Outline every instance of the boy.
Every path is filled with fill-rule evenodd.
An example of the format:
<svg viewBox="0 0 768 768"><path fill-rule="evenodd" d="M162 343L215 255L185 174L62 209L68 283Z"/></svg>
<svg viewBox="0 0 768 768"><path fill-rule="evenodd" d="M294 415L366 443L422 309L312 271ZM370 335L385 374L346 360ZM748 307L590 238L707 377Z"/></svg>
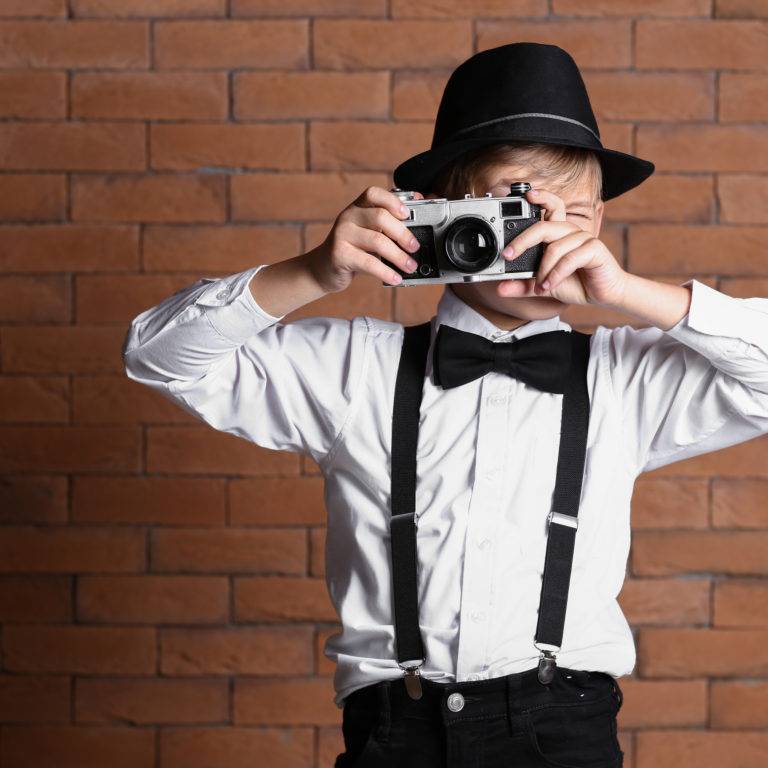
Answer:
<svg viewBox="0 0 768 768"><path fill-rule="evenodd" d="M395 169L395 184L423 196L506 195L513 181L532 182L528 199L541 205L545 217L512 240L510 259L540 241L548 244L536 278L447 284L417 355L413 329L367 316L345 320L315 316L282 325L282 316L330 292L343 291L360 271L394 285L413 268L409 254L417 252L395 193L372 186L338 216L325 242L303 255L222 278L201 280L134 318L123 349L128 376L158 390L210 425L268 448L303 452L315 459L325 478L327 512L326 579L343 631L327 640L325 654L336 661L336 704L343 706L344 766L621 766L623 756L615 730L623 695L615 678L633 671L635 655L632 635L616 600L623 582L630 539L629 504L637 474L768 433L768 299L734 299L693 279L677 287L629 275L598 238L605 201L631 189L654 171L651 163L602 147L582 80L570 55L556 47L521 42L478 53L453 72L442 98L432 148ZM575 333L557 313L571 303L606 305L650 324L646 329L598 327L590 337Z"/></svg>

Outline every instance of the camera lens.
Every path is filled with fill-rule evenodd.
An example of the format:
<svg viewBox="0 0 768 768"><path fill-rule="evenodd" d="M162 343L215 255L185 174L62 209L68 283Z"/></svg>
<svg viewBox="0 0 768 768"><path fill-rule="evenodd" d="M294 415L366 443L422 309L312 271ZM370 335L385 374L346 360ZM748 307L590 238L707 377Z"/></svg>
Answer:
<svg viewBox="0 0 768 768"><path fill-rule="evenodd" d="M470 272L478 272L488 267L496 258L498 254L496 236L489 224L483 220L473 217L462 217L450 225L445 234L445 248L447 259L461 271Z"/></svg>

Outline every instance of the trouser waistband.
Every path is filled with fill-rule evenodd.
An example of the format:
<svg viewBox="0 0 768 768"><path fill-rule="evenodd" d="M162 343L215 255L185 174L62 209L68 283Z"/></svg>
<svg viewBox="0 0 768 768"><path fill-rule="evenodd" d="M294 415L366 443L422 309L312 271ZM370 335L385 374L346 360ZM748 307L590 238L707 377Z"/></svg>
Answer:
<svg viewBox="0 0 768 768"><path fill-rule="evenodd" d="M403 716L427 719L441 719L447 724L469 719L485 719L505 715L513 719L535 708L572 697L579 702L596 701L615 693L622 700L622 692L615 679L606 672L579 670L558 666L551 684L542 684L538 678L538 667L504 676L484 680L441 683L422 677L422 699L414 700L407 694L403 678L383 681L353 691L346 699L345 706L350 705L358 709L383 711L393 717Z"/></svg>

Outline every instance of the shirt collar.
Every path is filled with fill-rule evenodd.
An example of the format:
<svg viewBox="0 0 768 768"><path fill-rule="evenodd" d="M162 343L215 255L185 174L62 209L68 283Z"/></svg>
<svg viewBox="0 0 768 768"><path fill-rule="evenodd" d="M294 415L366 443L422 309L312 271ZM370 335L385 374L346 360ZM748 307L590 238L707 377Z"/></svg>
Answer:
<svg viewBox="0 0 768 768"><path fill-rule="evenodd" d="M522 338L549 331L558 330L571 330L570 325L561 320L559 315L544 319L529 320L511 331L501 329L466 303L446 284L437 306L435 332L441 323L449 325L458 329L481 335L492 340L500 339L507 340Z"/></svg>

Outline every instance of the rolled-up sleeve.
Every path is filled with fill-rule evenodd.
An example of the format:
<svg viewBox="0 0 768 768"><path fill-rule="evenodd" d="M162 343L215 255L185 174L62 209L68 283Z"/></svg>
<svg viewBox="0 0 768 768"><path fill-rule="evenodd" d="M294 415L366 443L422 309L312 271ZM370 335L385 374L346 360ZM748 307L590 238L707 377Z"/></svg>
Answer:
<svg viewBox="0 0 768 768"><path fill-rule="evenodd" d="M359 316L350 320L328 317L306 317L286 324L264 310L256 301L250 289L250 281L266 264L221 278L202 278L133 318L123 344L123 357L127 376L154 389L217 430L239 436L266 448L306 453L320 464L330 458L354 403L366 362L369 327L367 318Z"/></svg>
<svg viewBox="0 0 768 768"><path fill-rule="evenodd" d="M637 474L690 457L724 448L768 433L768 298L735 298L692 279L682 284L692 290L689 312L671 329L620 327L609 330L606 336L606 351L613 388L621 411L622 441Z"/></svg>

